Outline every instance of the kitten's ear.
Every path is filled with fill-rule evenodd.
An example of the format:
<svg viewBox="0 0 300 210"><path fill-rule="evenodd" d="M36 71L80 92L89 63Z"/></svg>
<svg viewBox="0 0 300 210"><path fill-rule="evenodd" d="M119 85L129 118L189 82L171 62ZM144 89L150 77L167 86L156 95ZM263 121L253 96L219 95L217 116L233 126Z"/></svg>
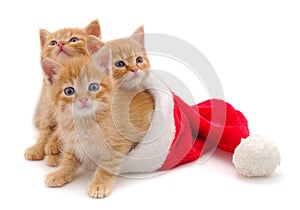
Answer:
<svg viewBox="0 0 300 210"><path fill-rule="evenodd" d="M144 27L143 25L139 27L138 27L135 32L131 35L131 39L132 39L138 43L139 43L142 48L145 48L144 33Z"/></svg>
<svg viewBox="0 0 300 210"><path fill-rule="evenodd" d="M85 28L87 34L89 35L93 35L97 37L101 38L101 32L100 25L98 19L97 19L93 21Z"/></svg>
<svg viewBox="0 0 300 210"><path fill-rule="evenodd" d="M42 48L46 43L50 34L50 32L48 32L48 31L44 29L40 29L39 31L40 35L40 43Z"/></svg>
<svg viewBox="0 0 300 210"><path fill-rule="evenodd" d="M94 54L96 52L105 45L105 43L95 36L91 35L89 37L88 35L87 44L87 50L89 54L90 55Z"/></svg>
<svg viewBox="0 0 300 210"><path fill-rule="evenodd" d="M46 77L47 81L52 86L55 79L56 74L57 74L61 67L62 66L53 60L49 58L45 58L41 60L41 63L43 71Z"/></svg>
<svg viewBox="0 0 300 210"><path fill-rule="evenodd" d="M111 58L112 60L111 50L106 46L104 46L92 57L93 61L96 65L102 71L107 75L109 75L111 72Z"/></svg>

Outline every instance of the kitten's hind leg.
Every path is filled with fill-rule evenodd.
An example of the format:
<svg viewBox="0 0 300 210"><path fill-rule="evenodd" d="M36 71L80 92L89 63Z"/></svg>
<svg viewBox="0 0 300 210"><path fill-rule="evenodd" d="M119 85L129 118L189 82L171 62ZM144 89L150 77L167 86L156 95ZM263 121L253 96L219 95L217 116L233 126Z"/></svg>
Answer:
<svg viewBox="0 0 300 210"><path fill-rule="evenodd" d="M49 137L53 132L53 131L55 128L55 122L52 121L54 120L51 120L53 117L51 112L45 114L45 117L42 122L39 126L40 131L39 134L37 141L34 145L30 147L25 150L24 157L29 160L41 160L44 158L45 154L45 145L47 144Z"/></svg>
<svg viewBox="0 0 300 210"><path fill-rule="evenodd" d="M25 159L30 160L41 160L43 159L45 154L44 153L44 149L43 145L36 144L26 149L24 155Z"/></svg>
<svg viewBox="0 0 300 210"><path fill-rule="evenodd" d="M54 166L54 167L59 165L61 158L61 151L62 145L58 135L58 129L56 129L53 133L51 137L45 147L45 160L46 164L50 166Z"/></svg>
<svg viewBox="0 0 300 210"><path fill-rule="evenodd" d="M45 185L49 187L60 187L72 181L74 175L77 169L80 164L79 160L76 157L73 151L67 151L63 153L63 156L62 161L59 168L55 171L46 175L45 180Z"/></svg>
<svg viewBox="0 0 300 210"><path fill-rule="evenodd" d="M46 155L45 157L45 161L48 166L55 167L59 166L62 158L61 152L60 154L52 155Z"/></svg>
<svg viewBox="0 0 300 210"><path fill-rule="evenodd" d="M51 130L47 129L45 130L41 130L37 141L36 144L30 147L25 150L24 157L29 160L41 160L43 159L45 155L45 151L44 149L46 144L48 140L49 135L51 134Z"/></svg>
<svg viewBox="0 0 300 210"><path fill-rule="evenodd" d="M48 155L55 155L60 153L61 145L58 135L58 132L56 128L55 131L54 131L49 139L49 140L45 147L45 154Z"/></svg>

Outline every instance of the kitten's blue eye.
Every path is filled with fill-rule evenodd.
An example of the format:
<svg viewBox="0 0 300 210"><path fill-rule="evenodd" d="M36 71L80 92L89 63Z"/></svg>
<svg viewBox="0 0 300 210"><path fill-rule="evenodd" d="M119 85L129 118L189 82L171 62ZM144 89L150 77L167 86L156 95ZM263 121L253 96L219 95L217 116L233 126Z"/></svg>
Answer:
<svg viewBox="0 0 300 210"><path fill-rule="evenodd" d="M143 58L141 57L137 57L136 59L136 63L143 63Z"/></svg>
<svg viewBox="0 0 300 210"><path fill-rule="evenodd" d="M79 41L79 39L75 37L72 37L69 41L69 42L73 42L74 43Z"/></svg>
<svg viewBox="0 0 300 210"><path fill-rule="evenodd" d="M64 89L64 91L65 95L70 96L74 94L75 92L74 88L72 87L68 87Z"/></svg>
<svg viewBox="0 0 300 210"><path fill-rule="evenodd" d="M49 46L53 46L57 45L57 41L54 40L50 42Z"/></svg>
<svg viewBox="0 0 300 210"><path fill-rule="evenodd" d="M99 90L99 85L96 83L91 83L89 86L89 90L94 92Z"/></svg>
<svg viewBox="0 0 300 210"><path fill-rule="evenodd" d="M120 68L125 66L125 63L122 61L116 61L114 65L115 65L115 66Z"/></svg>

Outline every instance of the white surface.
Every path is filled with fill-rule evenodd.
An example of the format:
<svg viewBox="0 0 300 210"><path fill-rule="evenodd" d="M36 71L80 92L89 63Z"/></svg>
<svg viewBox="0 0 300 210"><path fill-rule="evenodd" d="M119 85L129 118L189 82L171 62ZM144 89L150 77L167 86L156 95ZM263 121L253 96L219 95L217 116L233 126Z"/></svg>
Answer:
<svg viewBox="0 0 300 210"><path fill-rule="evenodd" d="M19 206L25 209L133 209L157 209L162 206L169 209L250 209L299 208L298 196L294 190L299 188L299 132L300 107L299 98L300 42L300 17L298 1L266 1L262 0L244 1L199 1L198 5L194 5L193 1L160 1L156 3L151 1L79 1L17 1L3 1L0 8L1 34L1 75L0 79L1 103L0 115L1 129L1 150L0 154L1 174L1 196L0 209L12 209ZM173 170L168 173L148 179L136 179L118 178L112 193L109 197L101 200L90 199L85 192L91 173L84 173L71 183L62 188L51 189L44 186L44 175L53 170L42 162L30 162L23 159L24 149L35 142L36 134L32 127L32 118L41 85L41 69L39 65L39 43L38 28L44 28L50 31L67 26L85 26L95 18L99 18L102 27L103 39L107 40L129 35L140 25L144 24L146 32L170 34L185 40L197 47L209 60L217 72L222 83L226 99L247 116L252 134L261 133L276 143L281 153L282 162L276 173L268 178L246 178L238 176L233 166L229 155L219 152L202 165L193 163Z"/></svg>

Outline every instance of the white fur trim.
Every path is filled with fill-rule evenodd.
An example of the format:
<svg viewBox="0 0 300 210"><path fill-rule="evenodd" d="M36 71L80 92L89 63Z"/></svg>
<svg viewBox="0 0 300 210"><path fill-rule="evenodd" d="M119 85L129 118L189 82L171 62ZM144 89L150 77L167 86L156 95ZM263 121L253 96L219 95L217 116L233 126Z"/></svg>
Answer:
<svg viewBox="0 0 300 210"><path fill-rule="evenodd" d="M274 172L277 167L280 163L280 154L278 148L274 144L274 143L270 141L263 136L259 135L253 135L255 136L250 136L246 139L243 139L236 149L233 155L233 163L240 174L250 177L255 176L268 176Z"/></svg>
<svg viewBox="0 0 300 210"><path fill-rule="evenodd" d="M125 173L150 172L155 171L161 167L165 160L169 152L170 147L174 139L176 130L175 126L174 117L174 101L172 92L169 89L153 72L151 72L145 83L146 87L153 96L155 101L155 109L153 114L152 119L151 125L147 133L141 142L127 155L122 164L120 172Z"/></svg>

